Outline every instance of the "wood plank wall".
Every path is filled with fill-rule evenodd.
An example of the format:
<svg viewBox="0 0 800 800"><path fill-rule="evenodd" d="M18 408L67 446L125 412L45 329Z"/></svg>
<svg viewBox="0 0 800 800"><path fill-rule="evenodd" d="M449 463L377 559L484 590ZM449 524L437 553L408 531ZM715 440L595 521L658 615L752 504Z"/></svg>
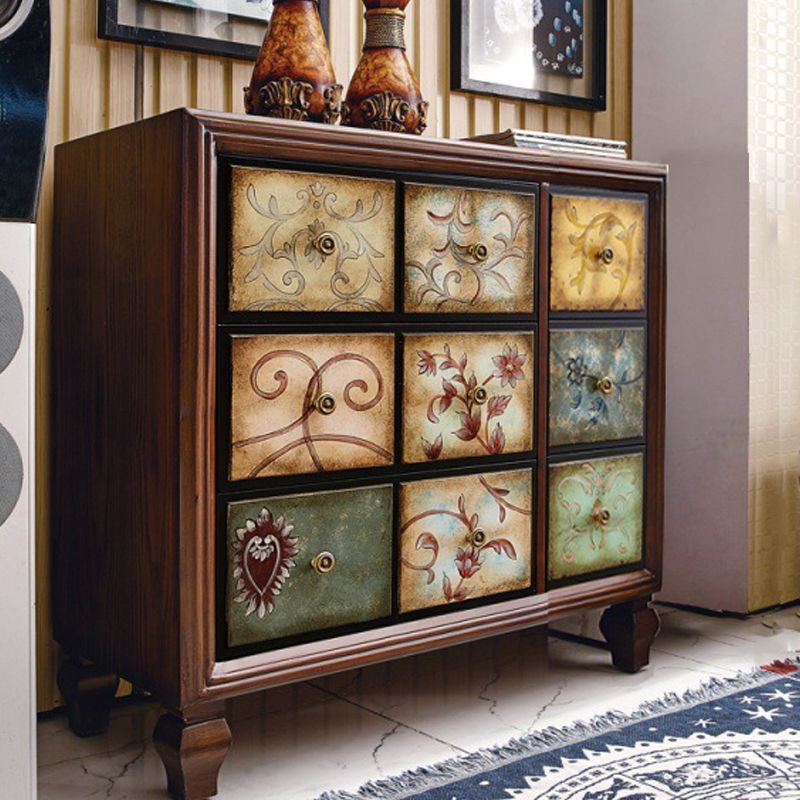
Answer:
<svg viewBox="0 0 800 800"><path fill-rule="evenodd" d="M53 642L50 616L47 463L49 454L48 407L49 270L51 249L53 146L57 143L183 106L238 112L242 110L242 88L249 80L252 65L219 58L140 48L97 40L96 0L59 0L53 3L53 58L49 142L38 231L39 263L38 296L39 313L37 442L39 483L37 500L38 550L37 562L38 704L41 711L61 704L54 680L60 653ZM449 88L450 0L418 0L408 7L407 50L420 78L423 94L431 102L430 125L425 135L458 138L514 127L631 140L631 32L632 0L609 0L609 65L608 110L597 114L451 92ZM363 41L361 5L357 0L332 0L330 42L337 76L345 86L357 63Z"/></svg>

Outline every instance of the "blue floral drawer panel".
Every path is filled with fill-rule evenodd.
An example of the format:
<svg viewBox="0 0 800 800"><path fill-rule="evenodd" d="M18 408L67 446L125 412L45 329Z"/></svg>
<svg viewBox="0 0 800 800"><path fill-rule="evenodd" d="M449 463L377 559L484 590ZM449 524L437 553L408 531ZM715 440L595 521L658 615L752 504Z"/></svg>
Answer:
<svg viewBox="0 0 800 800"><path fill-rule="evenodd" d="M644 432L646 343L644 330L640 328L617 328L613 329L576 329L551 331L550 346L549 439L552 446L642 438Z"/></svg>
<svg viewBox="0 0 800 800"><path fill-rule="evenodd" d="M548 513L548 580L553 581L589 575L601 571L639 563L642 559L643 549L644 468L642 453L623 456L557 464L549 468Z"/></svg>
<svg viewBox="0 0 800 800"><path fill-rule="evenodd" d="M433 479L401 484L399 499L400 531L399 603L401 612L458 603L470 599L529 588L531 584L532 566L533 473L531 469Z"/></svg>

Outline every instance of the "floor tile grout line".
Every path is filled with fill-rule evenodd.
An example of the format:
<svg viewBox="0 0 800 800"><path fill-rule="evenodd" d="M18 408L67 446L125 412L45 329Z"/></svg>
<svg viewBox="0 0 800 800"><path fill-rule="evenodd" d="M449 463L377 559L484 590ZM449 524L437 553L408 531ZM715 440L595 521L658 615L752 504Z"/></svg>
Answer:
<svg viewBox="0 0 800 800"><path fill-rule="evenodd" d="M656 652L698 665L712 670L723 671L728 674L735 675L740 671L732 668L714 664L671 651L653 646L650 652Z"/></svg>
<svg viewBox="0 0 800 800"><path fill-rule="evenodd" d="M392 717L386 714L354 701L351 699L340 695L332 690L326 689L310 681L305 681L307 685L326 695L338 698L340 700L353 706L376 716L386 721L394 723L407 729L446 746L463 754L467 755L471 752L454 744Z"/></svg>
<svg viewBox="0 0 800 800"><path fill-rule="evenodd" d="M150 743L149 736L142 739L135 739L130 741L124 745L110 749L96 752L97 753L86 753L72 757L66 758L50 763L37 765L37 769L44 770L50 769L74 762L82 762L86 760L120 755L127 750L137 747L137 749L143 745L147 748Z"/></svg>

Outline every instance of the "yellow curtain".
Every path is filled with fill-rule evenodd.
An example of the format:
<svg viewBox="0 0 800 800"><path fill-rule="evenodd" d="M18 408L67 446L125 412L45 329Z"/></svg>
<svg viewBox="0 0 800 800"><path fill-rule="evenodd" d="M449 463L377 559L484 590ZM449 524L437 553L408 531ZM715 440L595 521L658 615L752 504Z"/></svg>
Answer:
<svg viewBox="0 0 800 800"><path fill-rule="evenodd" d="M749 530L750 564L749 601L751 611L789 602L800 597L800 419L800 8L795 0L751 0L749 7L749 127L750 149L750 425L749 448Z"/></svg>

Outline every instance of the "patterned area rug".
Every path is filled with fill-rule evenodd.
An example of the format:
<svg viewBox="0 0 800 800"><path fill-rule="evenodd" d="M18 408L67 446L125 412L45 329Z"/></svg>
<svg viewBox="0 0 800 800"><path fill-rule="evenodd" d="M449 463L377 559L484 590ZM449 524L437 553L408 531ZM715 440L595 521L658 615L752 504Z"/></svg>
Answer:
<svg viewBox="0 0 800 800"><path fill-rule="evenodd" d="M800 800L800 674L797 662L777 662L730 681L715 681L683 696L672 695L641 707L631 715L615 713L567 728L549 729L503 746L367 785L357 793L327 792L320 800L559 800Z"/></svg>

